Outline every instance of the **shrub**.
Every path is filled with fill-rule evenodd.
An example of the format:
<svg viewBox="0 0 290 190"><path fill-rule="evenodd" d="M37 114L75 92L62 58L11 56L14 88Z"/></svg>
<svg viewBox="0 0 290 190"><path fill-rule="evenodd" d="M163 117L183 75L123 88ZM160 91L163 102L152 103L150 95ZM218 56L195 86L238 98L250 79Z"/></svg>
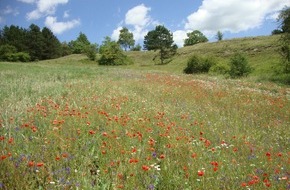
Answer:
<svg viewBox="0 0 290 190"><path fill-rule="evenodd" d="M96 58L97 49L97 45L95 44L91 44L87 46L84 51L85 51L85 53L90 60L94 61Z"/></svg>
<svg viewBox="0 0 290 190"><path fill-rule="evenodd" d="M100 65L127 65L132 63L128 57L124 54L122 49L121 49L119 44L117 42L113 41L108 37L107 37L101 46L99 52L101 57L100 57L99 61L98 61Z"/></svg>
<svg viewBox="0 0 290 190"><path fill-rule="evenodd" d="M1 45L0 48L0 60L7 61L8 61L8 58L7 57L11 54L13 54L17 52L16 48L15 47L11 45L5 44L6 45Z"/></svg>
<svg viewBox="0 0 290 190"><path fill-rule="evenodd" d="M229 73L230 69L230 68L229 64L225 63L219 63L215 65L210 68L210 73L214 73L220 75L227 75Z"/></svg>
<svg viewBox="0 0 290 190"><path fill-rule="evenodd" d="M212 66L216 64L215 60L213 58L205 57L207 58L202 58L195 55L191 56L193 57L190 57L187 63L187 67L184 69L184 73L188 74L197 73L207 73Z"/></svg>
<svg viewBox="0 0 290 190"><path fill-rule="evenodd" d="M239 53L237 53L231 58L230 63L230 67L229 74L231 78L237 78L241 77L246 76L250 73L251 69L248 64L248 62L245 56Z"/></svg>

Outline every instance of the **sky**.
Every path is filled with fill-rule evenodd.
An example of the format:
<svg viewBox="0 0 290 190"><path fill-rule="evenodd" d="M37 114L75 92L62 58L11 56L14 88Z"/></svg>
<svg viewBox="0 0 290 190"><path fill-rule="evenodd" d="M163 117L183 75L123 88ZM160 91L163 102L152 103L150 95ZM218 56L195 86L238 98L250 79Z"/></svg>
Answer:
<svg viewBox="0 0 290 190"><path fill-rule="evenodd" d="M277 18L280 10L290 5L290 0L142 0L55 0L0 0L0 29L5 26L16 25L27 29L32 23L38 25L40 28L47 27L56 35L61 42L75 40L81 32L85 34L91 43L101 44L105 37L108 36L117 41L119 36L119 31L122 27L126 27L133 33L136 44L143 44L144 36L158 25L164 25L173 35L174 41L179 47L183 46L184 39L188 38L186 34L194 30L198 30L205 34L210 41L216 41L215 36L219 30L224 34L224 39L255 36L270 35L273 30L278 28Z"/></svg>

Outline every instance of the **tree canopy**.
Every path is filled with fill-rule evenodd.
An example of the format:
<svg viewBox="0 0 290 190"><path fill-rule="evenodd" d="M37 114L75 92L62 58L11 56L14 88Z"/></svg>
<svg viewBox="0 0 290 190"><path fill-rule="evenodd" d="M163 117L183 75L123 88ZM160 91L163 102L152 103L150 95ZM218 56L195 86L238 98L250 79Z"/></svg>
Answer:
<svg viewBox="0 0 290 190"><path fill-rule="evenodd" d="M100 47L99 52L101 56L99 60L99 64L102 65L126 65L131 63L125 54L123 54L123 50L121 49L120 44L115 41L111 40L111 38L107 36L105 39Z"/></svg>
<svg viewBox="0 0 290 190"><path fill-rule="evenodd" d="M5 26L0 32L0 46L7 46L7 45L15 47L16 52L12 53L10 52L8 57L6 56L2 56L2 60L10 61L13 60L19 61L23 60L27 61L32 60L32 61L37 60L50 59L60 57L62 54L62 48L61 44L57 38L52 32L51 30L45 27L41 30L37 25L31 24L28 29L21 28L13 25L9 26ZM22 57L25 56L25 59Z"/></svg>
<svg viewBox="0 0 290 190"><path fill-rule="evenodd" d="M185 46L189 46L194 45L199 43L208 42L208 40L204 34L198 30L195 30L190 33L187 33L188 38L186 40L185 38L184 45Z"/></svg>
<svg viewBox="0 0 290 190"><path fill-rule="evenodd" d="M282 71L287 74L289 74L290 72L290 7L287 7L282 10L281 11L278 17L278 20L280 24L281 36L280 44L281 44L280 52L282 57Z"/></svg>
<svg viewBox="0 0 290 190"><path fill-rule="evenodd" d="M129 32L128 28L124 27L120 30L120 32L118 42L124 49L126 51L128 50L126 49L131 49L131 47L133 47L135 43L135 42L134 38L133 33Z"/></svg>
<svg viewBox="0 0 290 190"><path fill-rule="evenodd" d="M85 53L88 46L90 46L90 43L87 37L84 33L80 32L79 35L76 40L71 40L73 41L69 42L69 45L72 51L72 53L76 54L80 54Z"/></svg>
<svg viewBox="0 0 290 190"><path fill-rule="evenodd" d="M177 45L173 44L174 43L172 34L168 29L163 26L159 25L153 30L148 32L146 36L144 38L144 49L147 50L155 50L153 51L159 50L159 55L161 63L162 64L164 64L167 59L169 59L176 53ZM155 56L154 59L156 58Z"/></svg>

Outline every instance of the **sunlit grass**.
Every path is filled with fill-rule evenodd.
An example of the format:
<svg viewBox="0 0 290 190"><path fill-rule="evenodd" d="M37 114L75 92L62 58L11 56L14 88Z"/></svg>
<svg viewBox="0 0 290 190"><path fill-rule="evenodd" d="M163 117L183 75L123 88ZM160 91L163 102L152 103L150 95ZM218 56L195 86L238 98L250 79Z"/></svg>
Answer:
<svg viewBox="0 0 290 190"><path fill-rule="evenodd" d="M242 80L232 80L203 76L189 76L159 72L134 70L110 67L99 67L95 64L85 63L72 57L68 60L54 60L47 62L21 64L17 63L0 63L1 88L0 97L0 189L249 189L289 189L289 134L290 117L289 88L269 83L255 83Z"/></svg>

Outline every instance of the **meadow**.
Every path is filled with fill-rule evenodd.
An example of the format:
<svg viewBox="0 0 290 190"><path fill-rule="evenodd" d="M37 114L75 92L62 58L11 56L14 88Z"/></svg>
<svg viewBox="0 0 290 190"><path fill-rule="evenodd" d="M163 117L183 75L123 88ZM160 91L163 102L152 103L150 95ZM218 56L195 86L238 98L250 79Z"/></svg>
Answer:
<svg viewBox="0 0 290 190"><path fill-rule="evenodd" d="M161 70L161 66L136 66L104 67L88 61L82 56L73 55L60 59L28 63L0 63L0 189L133 189L182 189L186 190L197 189L272 189L279 190L290 189L289 174L290 152L289 148L290 104L290 87L268 82L255 82L242 79L234 80L205 75L186 75L173 71L173 63Z"/></svg>

